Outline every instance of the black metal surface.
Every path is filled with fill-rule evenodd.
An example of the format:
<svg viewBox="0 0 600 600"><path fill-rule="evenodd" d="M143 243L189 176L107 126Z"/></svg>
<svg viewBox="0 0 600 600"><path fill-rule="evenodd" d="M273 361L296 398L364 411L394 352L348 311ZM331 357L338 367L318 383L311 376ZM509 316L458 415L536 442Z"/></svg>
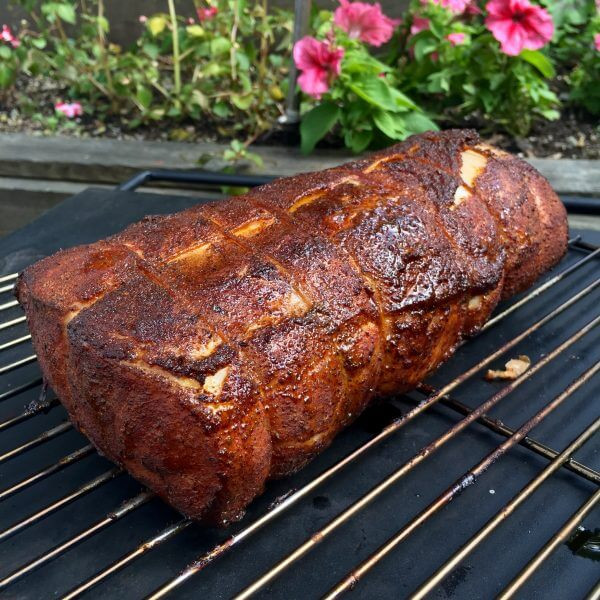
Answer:
<svg viewBox="0 0 600 600"><path fill-rule="evenodd" d="M415 453L461 418L447 406L433 407L252 538L243 543L177 590L174 598L229 598L255 579ZM318 598L465 471L503 439L475 423L273 583L264 598ZM547 460L519 446L493 466L481 479L412 536L355 588L352 598L401 598L412 591L493 514L547 464ZM596 487L591 482L563 469L548 482L434 592L436 598L487 598L497 594ZM92 598L141 598L176 575L186 564L256 518L288 490L302 486L378 432L382 426L413 405L407 397L375 407L336 439L332 446L296 476L269 485L264 495L252 504L244 521L225 530L206 529L195 525L112 576L87 595ZM91 189L67 200L30 225L0 241L0 274L13 272L62 247L97 240L150 213L174 212L196 203L193 198ZM11 598L44 598L61 595L181 517L155 499L8 588L0 596ZM99 520L142 489L126 475L121 475L0 543L0 578ZM593 260L555 287L466 345L430 379L439 386L481 359L598 276L598 260ZM600 333L598 328L505 399L490 413L514 429L599 359ZM94 453L0 503L0 530L7 528L111 468L111 463ZM522 598L580 598L596 583L599 565L561 546L523 590ZM599 415L600 378L596 377L532 432L535 437L559 451ZM521 343L494 367L521 353L535 361L599 314L597 290ZM71 429L13 459L0 463L0 491L88 443L83 436ZM64 421L64 410L58 406L0 433L0 455ZM486 382L479 374L457 389L453 396L473 408L497 391L501 384ZM40 395L39 385L0 401L0 422L15 416ZM37 364L29 364L0 377L0 395L39 376ZM600 444L595 439L578 452L576 458L596 470L600 469ZM29 343L0 352L0 366L32 353ZM24 325L0 331L0 344L25 333ZM559 268L563 268L586 255L584 250L572 249ZM600 510L594 510L584 523L590 530L600 525ZM586 242L600 244L600 233L584 232ZM0 313L0 321L22 314L18 308Z"/></svg>
<svg viewBox="0 0 600 600"><path fill-rule="evenodd" d="M216 185L238 186L243 187L253 187L267 183L276 178L274 175L260 175L228 174L206 171L191 172L168 170L147 170L136 175L129 180L118 186L117 190L124 191L134 191L139 187L147 183L154 182L186 183Z"/></svg>

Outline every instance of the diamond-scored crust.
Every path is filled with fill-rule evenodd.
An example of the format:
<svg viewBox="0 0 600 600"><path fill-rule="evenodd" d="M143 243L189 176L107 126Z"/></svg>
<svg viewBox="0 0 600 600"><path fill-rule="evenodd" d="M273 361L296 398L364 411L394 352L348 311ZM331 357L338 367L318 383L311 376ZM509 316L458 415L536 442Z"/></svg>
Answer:
<svg viewBox="0 0 600 600"><path fill-rule="evenodd" d="M239 518L269 477L283 476L301 467L331 442L336 433L359 414L374 396L410 389L444 361L465 337L479 330L499 300L527 287L544 271L557 262L566 250L567 230L565 209L544 178L526 163L482 143L472 130L422 134L367 158L334 169L282 179L227 201L194 207L171 216L146 218L107 240L62 251L29 267L18 280L17 295L26 312L42 369L78 427L108 456L187 515L223 523Z"/></svg>

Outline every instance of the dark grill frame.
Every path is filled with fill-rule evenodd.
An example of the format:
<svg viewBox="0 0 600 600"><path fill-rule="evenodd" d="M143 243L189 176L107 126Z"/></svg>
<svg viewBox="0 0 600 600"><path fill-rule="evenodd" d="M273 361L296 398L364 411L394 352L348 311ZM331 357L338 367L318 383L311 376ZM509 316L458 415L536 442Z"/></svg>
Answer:
<svg viewBox="0 0 600 600"><path fill-rule="evenodd" d="M437 404L444 406L463 417L441 436L425 446L369 491L360 495L324 526L310 533L305 542L238 593L237 598L248 598L259 592L353 518L447 442L453 441L469 424L476 422L505 440L462 475L402 528L390 525L390 538L366 559L353 561L357 564L325 597L334 598L351 589L417 528L459 496L502 456L518 445L547 460L547 466L474 535L465 535L466 541L410 596L419 599L428 594L504 522L518 505L528 499L538 486L557 471L567 470L597 489L550 538L538 552L507 585L502 598L512 597L546 559L600 501L600 472L572 457L600 428L600 418L594 419L564 450L553 449L528 433L600 372L600 352L596 353L594 365L576 378L564 389L546 398L546 405L514 430L488 414L495 405L594 330L600 322L600 313L561 343L550 344L545 354L517 379L505 385L474 409L449 395L459 386L473 379L486 367L512 357L511 351L558 316L576 308L579 301L599 291L600 278L596 276L592 282L570 295L552 310L540 311L534 323L496 348L473 366L440 385L422 384L408 398L415 403L408 409L397 400L390 400L403 414L389 423L377 434L303 486L289 492L277 503L249 524L237 529L236 533L202 554L178 575L165 583L149 597L160 598L176 590L221 557L274 521L401 429ZM11 585L129 515L155 498L152 492L144 490L78 533L8 573L0 572L0 592L11 589ZM558 266L558 274L551 276L495 315L483 328L482 334L521 310L526 309L600 257L600 247L587 243L578 236L569 242L570 253L582 256L568 267ZM132 549L91 577L86 577L63 598L75 598L194 526L190 520L183 518L168 526ZM119 467L111 467L60 498L0 531L1 544L57 511L75 502L124 474ZM162 171L141 173L118 189L132 191L145 182L158 180L228 185L259 185L271 179L267 177L176 174ZM91 444L85 444L52 464L46 465L0 491L0 503L96 453ZM73 429L69 421L64 421L0 454L0 470L4 463ZM0 320L0 332L21 325L25 318L16 314L16 301L8 299L16 274L0 276ZM41 418L59 402L42 394L42 399L0 423L0 439L4 431L35 418ZM31 399L41 387L42 379L37 377L0 393L0 402L28 392ZM0 375L12 373L36 361L35 354L25 353L22 357L0 365ZM25 333L0 344L0 353L28 344L31 337ZM589 592L587 597L600 599L600 580ZM583 210L590 211L587 201Z"/></svg>

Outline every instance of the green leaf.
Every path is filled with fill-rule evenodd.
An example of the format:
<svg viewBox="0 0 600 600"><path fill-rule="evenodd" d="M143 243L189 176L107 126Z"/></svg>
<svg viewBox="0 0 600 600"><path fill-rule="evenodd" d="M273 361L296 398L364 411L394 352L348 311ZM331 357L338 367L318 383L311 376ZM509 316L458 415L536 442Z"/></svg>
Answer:
<svg viewBox="0 0 600 600"><path fill-rule="evenodd" d="M70 24L75 24L76 20L76 15L74 6L67 4L58 4L56 7L56 12L60 19Z"/></svg>
<svg viewBox="0 0 600 600"><path fill-rule="evenodd" d="M6 64L0 63L0 88L6 89L13 83L15 75L15 71L10 67Z"/></svg>
<svg viewBox="0 0 600 600"><path fill-rule="evenodd" d="M218 37L210 41L211 53L216 56L226 54L228 53L231 47L231 43L230 40L224 37Z"/></svg>
<svg viewBox="0 0 600 600"><path fill-rule="evenodd" d="M390 87L383 79L370 77L358 82L354 82L349 85L350 89L358 96L369 103L382 109L388 111L397 112L399 108L395 100Z"/></svg>
<svg viewBox="0 0 600 600"><path fill-rule="evenodd" d="M235 53L236 61L237 63L239 68L247 72L250 68L250 61L247 55L241 52L237 52Z"/></svg>
<svg viewBox="0 0 600 600"><path fill-rule="evenodd" d="M303 115L300 127L301 141L301 149L302 153L307 154L313 150L318 141L324 137L329 132L339 119L340 113L340 108L335 104L331 102L323 102L311 110L307 113Z"/></svg>
<svg viewBox="0 0 600 600"><path fill-rule="evenodd" d="M404 125L403 118L389 113L390 112L378 110L373 113L373 120L378 129L388 137L391 139L400 139L406 136L406 130L403 125Z"/></svg>
<svg viewBox="0 0 600 600"><path fill-rule="evenodd" d="M351 129L346 131L344 138L345 145L351 149L355 153L359 153L366 149L372 141L373 135L373 131L371 130L356 131Z"/></svg>
<svg viewBox="0 0 600 600"><path fill-rule="evenodd" d="M32 38L31 41L32 45L38 49L43 49L46 47L47 43L45 39L41 38Z"/></svg>
<svg viewBox="0 0 600 600"><path fill-rule="evenodd" d="M146 43L142 46L143 50L151 59L155 59L159 56L160 50L158 46L154 44L150 43Z"/></svg>
<svg viewBox="0 0 600 600"><path fill-rule="evenodd" d="M148 88L140 85L137 89L136 97L139 103L146 109L151 105L153 97L152 91Z"/></svg>
<svg viewBox="0 0 600 600"><path fill-rule="evenodd" d="M531 64L538 69L538 70L545 78L553 78L555 75L555 70L553 65L549 58L539 51L535 51L524 49L519 56L527 62Z"/></svg>
<svg viewBox="0 0 600 600"><path fill-rule="evenodd" d="M192 37L199 38L204 37L205 33L205 30L199 25L196 24L186 27L186 31L188 35Z"/></svg>
<svg viewBox="0 0 600 600"><path fill-rule="evenodd" d="M418 112L412 112L405 115L404 119L407 129L409 129L411 133L420 133L425 131L434 130L436 131L440 128L430 119L425 114Z"/></svg>
<svg viewBox="0 0 600 600"><path fill-rule="evenodd" d="M227 117L231 115L231 111L229 107L225 102L218 102L213 105L212 109L213 113L219 117L223 118Z"/></svg>
<svg viewBox="0 0 600 600"><path fill-rule="evenodd" d="M231 95L231 102L239 109L244 111L248 109L251 105L253 101L253 95L248 95L242 96L238 94Z"/></svg>
<svg viewBox="0 0 600 600"><path fill-rule="evenodd" d="M7 46L2 45L1 47L0 45L0 58L2 58L6 60L10 59L12 54L10 48Z"/></svg>

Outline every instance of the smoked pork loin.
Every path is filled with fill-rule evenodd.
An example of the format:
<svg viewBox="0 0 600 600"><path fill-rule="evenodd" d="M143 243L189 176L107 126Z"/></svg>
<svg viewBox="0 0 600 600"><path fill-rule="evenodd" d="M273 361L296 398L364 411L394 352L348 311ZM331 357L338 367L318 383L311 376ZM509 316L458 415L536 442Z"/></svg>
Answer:
<svg viewBox="0 0 600 600"><path fill-rule="evenodd" d="M331 442L336 433L358 416L374 397L408 391L445 360L463 339L479 329L500 300L522 290L563 256L568 242L565 209L545 179L526 162L483 144L474 132L456 130L415 136L382 152L333 169L281 179L229 200L205 204L168 216L149 216L109 239L59 252L27 268L17 282L17 296L25 310L42 371L78 428L105 454L187 516L225 523L238 519L269 478L280 477L299 469Z"/></svg>

